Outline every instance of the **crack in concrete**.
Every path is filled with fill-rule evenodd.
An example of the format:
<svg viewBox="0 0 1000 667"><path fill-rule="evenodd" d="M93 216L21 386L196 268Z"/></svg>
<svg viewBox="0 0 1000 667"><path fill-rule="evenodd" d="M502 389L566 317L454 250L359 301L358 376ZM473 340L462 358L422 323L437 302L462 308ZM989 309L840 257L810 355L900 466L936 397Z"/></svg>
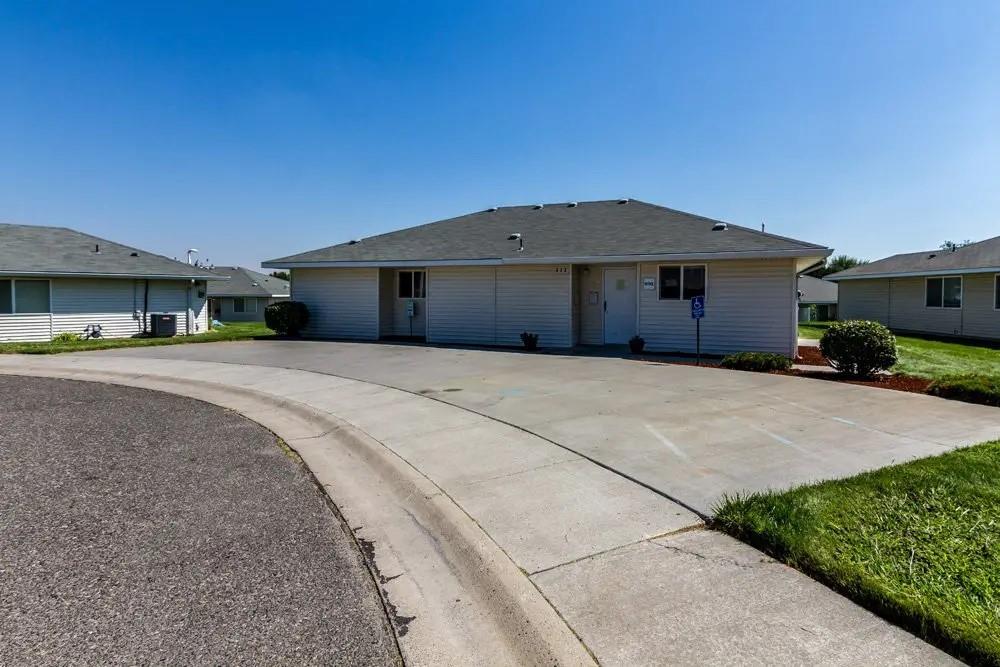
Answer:
<svg viewBox="0 0 1000 667"><path fill-rule="evenodd" d="M761 553L760 561L750 563L741 561L735 558L731 557L711 555L707 555L691 549L686 549L676 545L666 544L655 541L650 541L657 546L678 553L694 557L700 560L722 563L744 569L757 569L763 566L774 564L777 562Z"/></svg>

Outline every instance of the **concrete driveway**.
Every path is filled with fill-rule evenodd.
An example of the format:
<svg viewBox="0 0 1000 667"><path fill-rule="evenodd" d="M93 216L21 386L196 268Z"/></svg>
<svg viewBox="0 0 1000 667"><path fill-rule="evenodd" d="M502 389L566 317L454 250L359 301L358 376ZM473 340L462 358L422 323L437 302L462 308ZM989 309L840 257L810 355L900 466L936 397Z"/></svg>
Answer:
<svg viewBox="0 0 1000 667"><path fill-rule="evenodd" d="M723 494L783 487L821 479L835 478L1000 437L1000 410L925 396L816 380L612 358L530 354L524 352L345 342L253 341L116 350L95 353L106 356L184 359L291 368L332 374L376 383L424 395L511 424L552 441L655 490L706 515Z"/></svg>

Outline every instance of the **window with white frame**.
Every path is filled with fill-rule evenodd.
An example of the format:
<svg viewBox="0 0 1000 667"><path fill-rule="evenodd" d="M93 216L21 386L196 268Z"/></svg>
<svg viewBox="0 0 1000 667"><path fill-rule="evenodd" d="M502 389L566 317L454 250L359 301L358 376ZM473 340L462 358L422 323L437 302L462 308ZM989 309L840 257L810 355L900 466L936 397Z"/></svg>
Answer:
<svg viewBox="0 0 1000 667"><path fill-rule="evenodd" d="M665 265L658 268L658 295L660 300L690 300L695 296L706 296L707 274L707 265Z"/></svg>
<svg viewBox="0 0 1000 667"><path fill-rule="evenodd" d="M0 314L41 314L50 312L50 281L43 279L2 279L0 283Z"/></svg>
<svg viewBox="0 0 1000 667"><path fill-rule="evenodd" d="M962 307L962 277L957 275L952 277L942 277L926 278L925 287L925 306L929 308L945 308L958 309Z"/></svg>
<svg viewBox="0 0 1000 667"><path fill-rule="evenodd" d="M421 270L412 271L408 270L400 270L397 274L398 278L397 289L397 296L401 299L423 299L426 295L425 272Z"/></svg>

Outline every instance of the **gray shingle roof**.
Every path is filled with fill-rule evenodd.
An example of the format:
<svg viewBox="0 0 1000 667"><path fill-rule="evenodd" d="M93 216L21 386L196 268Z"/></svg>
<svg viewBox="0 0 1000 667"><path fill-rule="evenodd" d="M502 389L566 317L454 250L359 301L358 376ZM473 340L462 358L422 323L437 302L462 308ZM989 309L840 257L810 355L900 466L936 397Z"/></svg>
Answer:
<svg viewBox="0 0 1000 667"><path fill-rule="evenodd" d="M11 224L0 224L0 274L16 275L84 275L114 277L146 277L212 279L220 278L205 270L171 259L66 228Z"/></svg>
<svg viewBox="0 0 1000 667"><path fill-rule="evenodd" d="M353 263L402 261L413 262L484 261L488 260L527 261L549 258L572 258L707 253L741 253L751 256L762 253L782 252L823 257L830 253L827 248L730 224L725 231L712 231L719 221L635 200L582 202L575 206L566 203L537 206L502 207L418 226L264 262L264 266L277 267L314 263L348 262ZM518 243L507 239L512 233L521 233L524 246L523 252L517 252Z"/></svg>
<svg viewBox="0 0 1000 667"><path fill-rule="evenodd" d="M228 277L229 280L210 283L207 291L208 297L235 296L258 297L290 296L289 282L241 267L231 267L213 266L210 271L218 275Z"/></svg>
<svg viewBox="0 0 1000 667"><path fill-rule="evenodd" d="M1000 270L1000 236L953 250L934 250L896 255L826 276L826 280L836 280L897 275L913 275L970 272Z"/></svg>
<svg viewBox="0 0 1000 667"><path fill-rule="evenodd" d="M838 284L807 275L799 275L798 282L799 301L803 304L829 304L838 303Z"/></svg>

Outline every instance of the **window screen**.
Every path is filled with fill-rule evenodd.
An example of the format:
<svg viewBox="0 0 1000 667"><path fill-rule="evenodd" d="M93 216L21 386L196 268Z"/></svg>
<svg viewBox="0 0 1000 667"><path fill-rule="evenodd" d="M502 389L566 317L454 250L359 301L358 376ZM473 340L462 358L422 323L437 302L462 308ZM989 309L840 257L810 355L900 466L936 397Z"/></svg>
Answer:
<svg viewBox="0 0 1000 667"><path fill-rule="evenodd" d="M928 307L942 307L942 298L943 294L942 290L943 284L943 280L939 278L930 278L926 280L926 300L925 305Z"/></svg>
<svg viewBox="0 0 1000 667"><path fill-rule="evenodd" d="M8 314L12 313L12 294L11 290L12 284L12 280L0 280L0 314Z"/></svg>
<svg viewBox="0 0 1000 667"><path fill-rule="evenodd" d="M950 277L943 279L943 306L946 308L961 308L962 304L962 277Z"/></svg>
<svg viewBox="0 0 1000 667"><path fill-rule="evenodd" d="M705 296L706 270L704 266L685 266L683 269L683 300L689 300L696 296Z"/></svg>
<svg viewBox="0 0 1000 667"><path fill-rule="evenodd" d="M14 300L17 313L49 313L49 282L45 280L15 280L14 291Z"/></svg>
<svg viewBox="0 0 1000 667"><path fill-rule="evenodd" d="M242 313L246 312L246 305L244 297L233 297L233 313Z"/></svg>
<svg viewBox="0 0 1000 667"><path fill-rule="evenodd" d="M425 271L400 271L398 274L398 297L407 299L412 298L420 299L425 298L426 289L425 284Z"/></svg>
<svg viewBox="0 0 1000 667"><path fill-rule="evenodd" d="M681 267L677 266L664 266L659 268L659 299L679 299L681 295L681 289L680 285L681 279Z"/></svg>

